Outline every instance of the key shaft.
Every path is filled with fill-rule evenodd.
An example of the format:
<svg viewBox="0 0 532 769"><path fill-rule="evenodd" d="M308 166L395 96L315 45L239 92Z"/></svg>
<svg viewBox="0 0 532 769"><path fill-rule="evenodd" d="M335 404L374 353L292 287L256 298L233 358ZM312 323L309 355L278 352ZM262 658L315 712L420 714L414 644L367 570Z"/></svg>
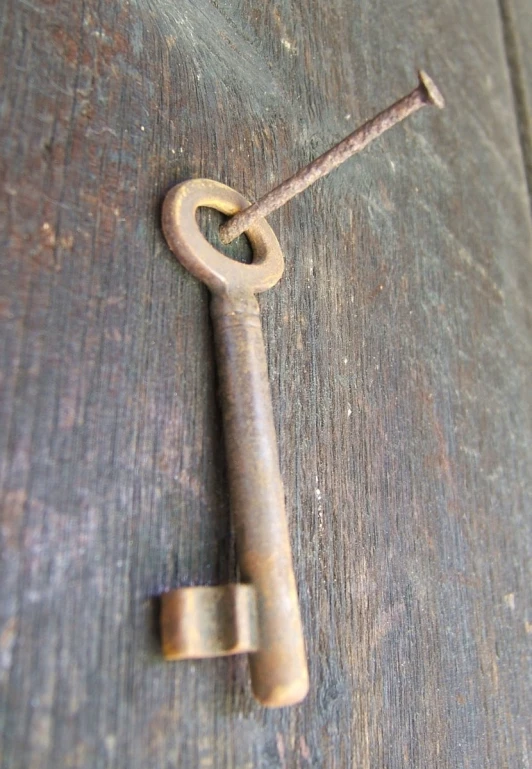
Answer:
<svg viewBox="0 0 532 769"><path fill-rule="evenodd" d="M257 598L257 614L259 633L259 649L249 658L254 692L259 701L282 705L286 701L298 701L307 693L308 681L306 661L285 509L284 490L280 471L266 359L257 298L252 294L212 298L211 309L215 339L230 490L231 508L236 537L241 578L255 587Z"/></svg>

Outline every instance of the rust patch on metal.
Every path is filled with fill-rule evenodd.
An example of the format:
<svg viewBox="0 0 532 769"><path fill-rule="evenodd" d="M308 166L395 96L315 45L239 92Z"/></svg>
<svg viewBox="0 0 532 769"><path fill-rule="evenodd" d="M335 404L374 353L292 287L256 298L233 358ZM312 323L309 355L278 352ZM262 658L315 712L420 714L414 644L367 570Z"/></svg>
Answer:
<svg viewBox="0 0 532 769"><path fill-rule="evenodd" d="M195 587L183 588L171 591L162 596L161 624L163 653L166 659L173 660L214 657L256 651L258 646L257 606L255 590L252 585L232 584L218 587Z"/></svg>

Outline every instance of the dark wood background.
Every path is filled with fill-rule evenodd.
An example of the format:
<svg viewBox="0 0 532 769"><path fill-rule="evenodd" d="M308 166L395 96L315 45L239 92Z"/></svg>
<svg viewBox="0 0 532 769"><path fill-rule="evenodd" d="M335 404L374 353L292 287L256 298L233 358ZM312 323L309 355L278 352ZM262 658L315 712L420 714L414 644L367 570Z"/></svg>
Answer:
<svg viewBox="0 0 532 769"><path fill-rule="evenodd" d="M525 168L531 169L530 9L525 0L363 1L247 0L8 0L2 4L2 298L2 536L0 653L2 769L112 768L358 768L527 769L531 757L531 647L532 223ZM182 270L167 249L160 230L160 203L170 185L190 177L217 178L253 199L416 85L416 67L426 67L448 98L446 111L424 110L270 218L286 255L286 275L261 301L295 563L310 664L311 692L301 707L264 711L251 698L245 658L170 664L161 660L155 596L176 585L216 583L236 577L205 288Z"/></svg>

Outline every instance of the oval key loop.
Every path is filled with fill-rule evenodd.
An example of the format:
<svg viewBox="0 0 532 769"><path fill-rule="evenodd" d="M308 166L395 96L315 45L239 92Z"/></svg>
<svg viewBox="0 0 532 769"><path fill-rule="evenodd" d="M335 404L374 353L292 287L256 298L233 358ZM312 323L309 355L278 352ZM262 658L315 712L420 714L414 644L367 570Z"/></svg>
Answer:
<svg viewBox="0 0 532 769"><path fill-rule="evenodd" d="M199 228L196 218L197 208L203 206L213 208L228 216L232 216L251 205L242 195L224 184L208 179L194 179L179 184L168 193L163 204L162 225L166 239L171 249L185 268L208 286L212 292L218 294L247 291L258 294L274 286L284 271L284 261L281 248L273 231L264 218L256 222L245 231L253 250L253 260L251 264L236 262L213 247L206 239Z"/></svg>

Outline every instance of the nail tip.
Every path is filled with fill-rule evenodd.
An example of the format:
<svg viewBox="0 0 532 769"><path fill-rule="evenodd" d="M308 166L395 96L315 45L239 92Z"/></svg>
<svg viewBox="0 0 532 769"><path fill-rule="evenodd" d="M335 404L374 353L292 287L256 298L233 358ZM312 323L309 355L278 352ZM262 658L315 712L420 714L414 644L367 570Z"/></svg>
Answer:
<svg viewBox="0 0 532 769"><path fill-rule="evenodd" d="M426 93L429 102L441 110L445 107L445 100L440 90L432 79L424 70L419 70L419 76L420 82Z"/></svg>

